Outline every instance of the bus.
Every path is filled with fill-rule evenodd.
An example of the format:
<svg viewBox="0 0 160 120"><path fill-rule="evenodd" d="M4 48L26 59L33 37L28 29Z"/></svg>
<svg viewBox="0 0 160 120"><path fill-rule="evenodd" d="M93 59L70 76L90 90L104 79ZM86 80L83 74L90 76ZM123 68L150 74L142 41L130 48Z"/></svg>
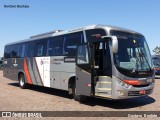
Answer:
<svg viewBox="0 0 160 120"><path fill-rule="evenodd" d="M0 60L0 70L3 70L3 60Z"/></svg>
<svg viewBox="0 0 160 120"><path fill-rule="evenodd" d="M155 73L155 78L160 78L160 55L155 55L153 56L152 57L153 62Z"/></svg>
<svg viewBox="0 0 160 120"><path fill-rule="evenodd" d="M155 82L154 77L154 72L151 54L144 36L140 33L127 29L113 26L103 25L92 25L84 27L68 30L57 30L50 32L29 37L28 39L15 42L11 43L5 45L4 54L4 64L3 73L4 77L14 80L19 81L19 86L22 88L26 88L28 84L32 85L36 85L58 89L67 91L77 101L83 101L90 97L97 97L109 99L114 100L124 99L143 96L147 96L153 92Z"/></svg>

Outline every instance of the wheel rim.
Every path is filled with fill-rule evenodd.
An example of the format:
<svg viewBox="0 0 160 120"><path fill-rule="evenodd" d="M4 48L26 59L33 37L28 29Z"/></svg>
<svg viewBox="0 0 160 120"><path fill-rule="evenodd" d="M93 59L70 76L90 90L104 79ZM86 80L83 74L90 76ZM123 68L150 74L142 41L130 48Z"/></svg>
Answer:
<svg viewBox="0 0 160 120"><path fill-rule="evenodd" d="M23 86L24 84L24 79L22 77L20 80L20 86Z"/></svg>

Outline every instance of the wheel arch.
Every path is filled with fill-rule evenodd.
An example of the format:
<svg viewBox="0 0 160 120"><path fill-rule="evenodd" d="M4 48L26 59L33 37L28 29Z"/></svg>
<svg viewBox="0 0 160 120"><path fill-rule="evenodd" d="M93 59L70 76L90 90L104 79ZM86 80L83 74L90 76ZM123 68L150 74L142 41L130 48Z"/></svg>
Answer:
<svg viewBox="0 0 160 120"><path fill-rule="evenodd" d="M19 79L21 74L23 74L25 78L25 76L24 71L19 71L18 74L18 81Z"/></svg>
<svg viewBox="0 0 160 120"><path fill-rule="evenodd" d="M70 75L68 82L68 88L69 94L72 94L72 90L71 90L73 85L74 85L76 77L75 74L71 74L73 75Z"/></svg>

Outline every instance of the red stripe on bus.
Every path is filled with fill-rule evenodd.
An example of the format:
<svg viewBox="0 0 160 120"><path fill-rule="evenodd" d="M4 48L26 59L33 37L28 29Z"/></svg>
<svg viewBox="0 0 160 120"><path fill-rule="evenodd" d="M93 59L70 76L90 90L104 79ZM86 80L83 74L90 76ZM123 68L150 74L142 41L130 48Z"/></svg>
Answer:
<svg viewBox="0 0 160 120"><path fill-rule="evenodd" d="M27 64L26 59L24 59L24 70L27 80L29 84L32 84L31 76L30 75Z"/></svg>

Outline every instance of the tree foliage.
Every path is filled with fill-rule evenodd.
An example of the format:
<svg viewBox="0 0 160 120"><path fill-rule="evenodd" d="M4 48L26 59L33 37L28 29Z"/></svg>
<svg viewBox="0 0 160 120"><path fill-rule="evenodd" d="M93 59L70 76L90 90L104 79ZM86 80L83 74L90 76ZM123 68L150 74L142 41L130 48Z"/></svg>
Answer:
<svg viewBox="0 0 160 120"><path fill-rule="evenodd" d="M155 55L160 55L160 47L156 46L156 48L154 48L153 53L154 51Z"/></svg>

